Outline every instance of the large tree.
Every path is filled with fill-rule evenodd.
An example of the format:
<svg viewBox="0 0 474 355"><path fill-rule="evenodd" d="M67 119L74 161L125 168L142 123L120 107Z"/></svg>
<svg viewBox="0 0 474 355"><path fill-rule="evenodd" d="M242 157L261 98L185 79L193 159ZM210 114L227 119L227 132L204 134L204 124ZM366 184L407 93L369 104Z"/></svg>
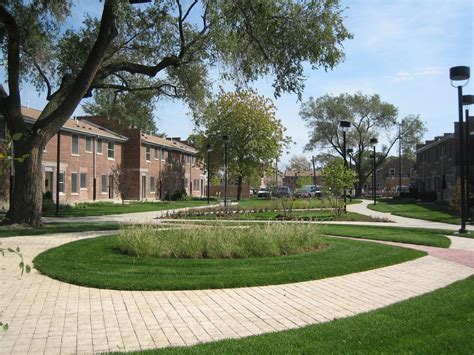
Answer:
<svg viewBox="0 0 474 355"><path fill-rule="evenodd" d="M101 18L87 16L81 28L66 29L63 20L71 15L71 0L22 0L12 1L0 0L0 38L3 60L6 65L7 88L0 87L0 112L5 117L10 133L22 133L22 138L14 143L15 155L29 154L24 163L15 162L12 197L5 221L13 223L41 224L41 185L43 148L65 123L84 97L90 97L98 90L110 90L121 92L152 90L156 95L183 99L193 108L204 97L208 83L208 67L218 63L224 77L244 83L268 74L273 75L275 95L290 91L301 95L304 80L303 63L308 62L315 68L331 69L343 59L342 42L351 36L343 25L342 10L338 0L303 2L299 1L239 0L192 1L185 7L180 0L163 0L144 5L134 6L125 0L103 0ZM37 121L31 127L24 123L21 111L20 83L29 81L46 94L47 103Z"/></svg>
<svg viewBox="0 0 474 355"><path fill-rule="evenodd" d="M287 169L290 170L300 172L307 171L311 169L311 164L307 157L303 155L293 155L290 159L289 164L288 162Z"/></svg>
<svg viewBox="0 0 474 355"><path fill-rule="evenodd" d="M224 144L222 139L223 135L229 135L230 141L228 145L228 159L229 175L237 178L237 200L240 200L243 182L261 174L263 170L271 164L279 155L281 150L289 144L290 138L284 135L285 129L275 115L275 107L270 99L256 94L252 91L241 91L232 93L221 93L217 99L209 104L197 125L196 132L194 139L202 155L206 155L206 144L213 144L211 168L215 171L223 168L224 162Z"/></svg>
<svg viewBox="0 0 474 355"><path fill-rule="evenodd" d="M391 149L401 136L407 148L420 141L425 129L424 124L417 115L410 115L402 119L399 125L397 121L398 109L392 104L382 101L378 95L364 95L360 93L352 94L344 94L334 96L326 95L317 99L311 98L302 105L300 113L310 130L310 140L306 146L306 150L323 149L334 151L339 155L343 157L343 134L339 127L340 121L351 121L351 128L346 135L347 148L351 148L355 151L352 156L358 179L355 193L360 194L364 183L370 175L372 168L366 152L371 149L370 138L377 138L381 141L386 141L381 150L382 154L377 155L376 167L380 165L388 155Z"/></svg>

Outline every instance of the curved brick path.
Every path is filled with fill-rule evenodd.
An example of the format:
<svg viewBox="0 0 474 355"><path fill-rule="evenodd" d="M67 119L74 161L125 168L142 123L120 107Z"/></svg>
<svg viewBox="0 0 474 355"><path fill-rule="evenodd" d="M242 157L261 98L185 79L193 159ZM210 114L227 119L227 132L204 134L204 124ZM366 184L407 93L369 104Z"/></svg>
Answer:
<svg viewBox="0 0 474 355"><path fill-rule="evenodd" d="M234 338L294 328L354 315L372 310L446 286L451 283L474 274L474 270L454 254L460 251L435 248L428 248L430 255L437 252L445 255L427 256L409 262L369 271L321 280L274 286L216 290L188 291L122 291L100 290L66 284L38 274L35 270L21 278L16 277L18 260L11 254L0 260L0 309L6 309L1 319L10 323L9 331L0 335L0 354L21 354L88 353L104 351L131 350L192 344L228 338ZM2 238L3 246L20 246L27 261L46 249L89 236L69 234L60 236ZM452 243L464 248L474 250L474 240L465 239L461 242ZM474 251L461 251L468 254L467 260L474 260Z"/></svg>

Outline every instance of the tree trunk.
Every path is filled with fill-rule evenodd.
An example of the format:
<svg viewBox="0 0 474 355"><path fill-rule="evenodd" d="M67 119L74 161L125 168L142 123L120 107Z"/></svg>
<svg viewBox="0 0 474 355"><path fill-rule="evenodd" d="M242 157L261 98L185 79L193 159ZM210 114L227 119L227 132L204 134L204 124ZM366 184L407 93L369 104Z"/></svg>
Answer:
<svg viewBox="0 0 474 355"><path fill-rule="evenodd" d="M243 178L240 174L238 177L237 194L237 201L239 201L241 200L242 188L243 182Z"/></svg>
<svg viewBox="0 0 474 355"><path fill-rule="evenodd" d="M27 140L22 139L14 142L14 147L15 157L21 157L27 154L28 156L23 162L16 159L14 163L13 182L11 188L11 197L9 210L4 220L3 224L28 224L32 226L41 226L42 204L42 165L43 145L38 143L34 144Z"/></svg>

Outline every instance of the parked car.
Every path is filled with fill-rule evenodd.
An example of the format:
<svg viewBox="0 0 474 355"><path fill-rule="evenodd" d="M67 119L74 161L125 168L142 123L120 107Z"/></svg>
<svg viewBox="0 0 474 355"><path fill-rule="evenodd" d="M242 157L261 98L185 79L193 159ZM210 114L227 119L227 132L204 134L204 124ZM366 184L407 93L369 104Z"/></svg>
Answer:
<svg viewBox="0 0 474 355"><path fill-rule="evenodd" d="M278 187L275 192L275 196L280 197L288 197L292 196L292 194L291 189L287 186L281 186L283 187Z"/></svg>
<svg viewBox="0 0 474 355"><path fill-rule="evenodd" d="M257 193L257 197L260 197L271 198L272 194L271 190L267 188L260 188Z"/></svg>
<svg viewBox="0 0 474 355"><path fill-rule="evenodd" d="M322 193L320 187L316 185L305 185L295 191L295 197L309 198L312 197L321 197Z"/></svg>

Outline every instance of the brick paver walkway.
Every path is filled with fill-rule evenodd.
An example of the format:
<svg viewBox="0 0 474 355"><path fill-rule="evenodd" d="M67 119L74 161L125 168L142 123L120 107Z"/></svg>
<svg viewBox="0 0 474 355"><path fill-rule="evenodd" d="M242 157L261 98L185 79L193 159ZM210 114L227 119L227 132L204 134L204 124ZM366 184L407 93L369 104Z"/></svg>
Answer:
<svg viewBox="0 0 474 355"><path fill-rule="evenodd" d="M234 338L294 328L354 315L372 310L446 286L451 283L474 274L474 269L452 256L448 258L429 256L401 264L354 274L314 281L274 286L198 291L122 291L102 290L66 284L41 275L35 271L22 277L14 277L18 272L18 261L12 254L0 259L0 310L5 310L2 319L10 324L9 331L0 335L0 354L22 354L88 353L105 351L132 350L193 344L228 338ZM4 246L20 246L28 263L37 254L47 249L85 237L70 234L66 236L43 236L6 238L0 239ZM465 249L473 248L474 240L463 240L459 245ZM473 251L465 251L473 260ZM444 250L444 254L453 254L448 250Z"/></svg>

